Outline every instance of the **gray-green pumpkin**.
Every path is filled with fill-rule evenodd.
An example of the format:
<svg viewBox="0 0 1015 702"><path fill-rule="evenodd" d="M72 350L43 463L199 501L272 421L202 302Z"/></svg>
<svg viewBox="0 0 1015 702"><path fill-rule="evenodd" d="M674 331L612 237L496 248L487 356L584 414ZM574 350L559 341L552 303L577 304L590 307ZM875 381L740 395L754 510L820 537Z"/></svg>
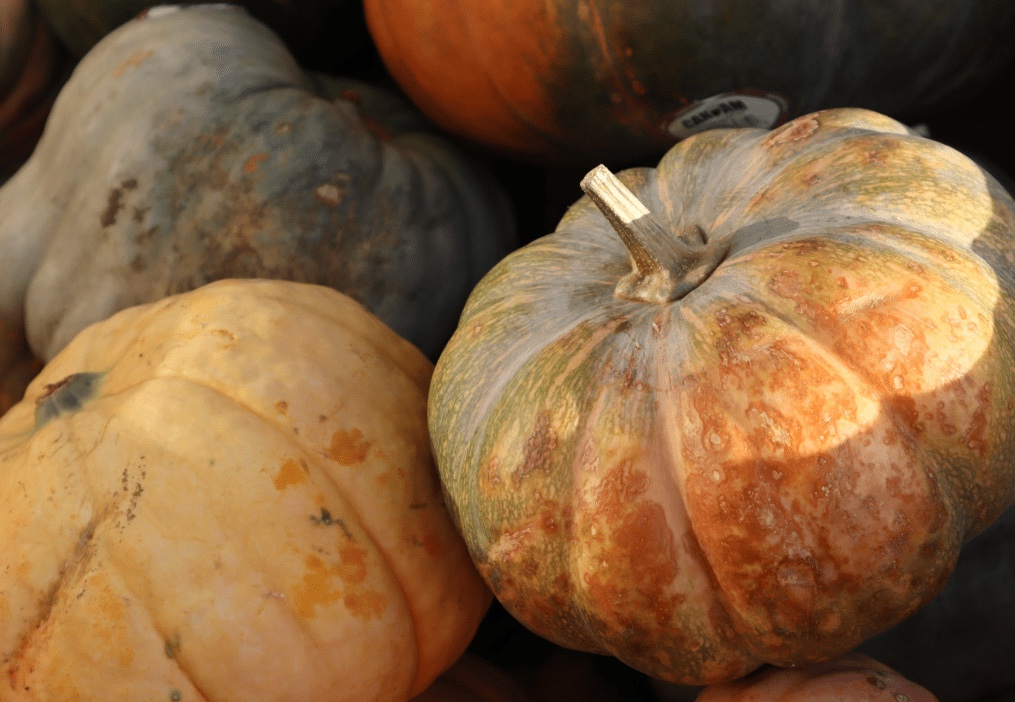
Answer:
<svg viewBox="0 0 1015 702"><path fill-rule="evenodd" d="M451 334L466 296L480 276L510 249L514 223L502 191L396 96L355 82L304 73L273 33L242 10L221 6L157 9L111 33L81 61L56 103L42 140L25 166L0 189L0 263L0 325L15 329L23 323L31 346L42 359L51 359L80 329L123 308L188 290L220 278L277 278L328 285L350 295L433 358Z"/></svg>

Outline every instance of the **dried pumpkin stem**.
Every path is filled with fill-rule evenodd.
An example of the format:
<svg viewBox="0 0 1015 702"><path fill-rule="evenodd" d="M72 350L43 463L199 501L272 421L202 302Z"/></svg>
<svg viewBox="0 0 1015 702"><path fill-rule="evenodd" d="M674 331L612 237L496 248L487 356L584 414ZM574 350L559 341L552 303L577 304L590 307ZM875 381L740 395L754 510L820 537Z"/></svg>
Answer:
<svg viewBox="0 0 1015 702"><path fill-rule="evenodd" d="M581 182L582 189L597 206L614 228L630 254L633 270L618 282L615 293L620 298L656 304L662 304L681 298L702 283L721 262L729 248L727 242L706 242L705 233L697 226L695 232L702 242L702 246L690 246L674 233L667 230L638 198L611 172L601 164L588 173Z"/></svg>

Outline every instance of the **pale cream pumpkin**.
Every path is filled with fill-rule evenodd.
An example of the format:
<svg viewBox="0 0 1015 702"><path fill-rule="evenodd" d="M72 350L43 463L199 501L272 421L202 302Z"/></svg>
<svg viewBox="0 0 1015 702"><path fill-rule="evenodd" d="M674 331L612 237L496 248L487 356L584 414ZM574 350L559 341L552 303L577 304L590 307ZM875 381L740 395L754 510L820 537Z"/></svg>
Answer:
<svg viewBox="0 0 1015 702"><path fill-rule="evenodd" d="M403 702L421 691L462 654L491 600L445 510L429 447L424 406L432 367L422 354L349 298L326 287L288 282L228 280L120 313L83 331L32 381L25 398L0 420L0 694L4 702L36 700L102 700Z"/></svg>

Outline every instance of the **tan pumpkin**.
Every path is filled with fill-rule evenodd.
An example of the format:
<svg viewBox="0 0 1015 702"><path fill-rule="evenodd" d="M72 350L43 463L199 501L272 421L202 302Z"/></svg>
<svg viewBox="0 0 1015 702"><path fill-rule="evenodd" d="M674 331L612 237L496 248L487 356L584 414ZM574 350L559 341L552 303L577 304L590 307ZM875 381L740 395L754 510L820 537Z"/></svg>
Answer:
<svg viewBox="0 0 1015 702"><path fill-rule="evenodd" d="M422 691L463 653L491 599L442 503L425 425L425 398L432 367L422 354L346 296L324 287L279 281L229 280L122 312L83 331L31 384L25 398L0 420L0 697L5 701L199 700L401 702Z"/></svg>
<svg viewBox="0 0 1015 702"><path fill-rule="evenodd" d="M837 660L797 670L769 668L742 680L708 687L698 697L696 702L938 702L938 698L922 687L905 679L893 670L866 656L854 653Z"/></svg>
<svg viewBox="0 0 1015 702"><path fill-rule="evenodd" d="M535 632L563 646L609 654L654 677L690 686L735 679L767 662L787 667L832 659L911 614L943 588L963 542L985 529L1015 498L1015 205L998 183L963 155L874 112L842 108L803 116L776 130L713 130L677 144L656 167L623 171L618 182L597 169L585 185L602 207L585 197L569 210L555 232L507 256L474 289L455 334L439 360L430 393L429 419L438 465L452 511L482 574L510 613Z"/></svg>

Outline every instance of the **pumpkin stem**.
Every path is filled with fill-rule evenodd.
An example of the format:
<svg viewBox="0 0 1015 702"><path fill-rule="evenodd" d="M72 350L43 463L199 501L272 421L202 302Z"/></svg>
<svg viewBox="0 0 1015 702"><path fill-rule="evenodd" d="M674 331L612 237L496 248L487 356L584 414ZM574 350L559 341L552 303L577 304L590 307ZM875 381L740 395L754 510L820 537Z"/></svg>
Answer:
<svg viewBox="0 0 1015 702"><path fill-rule="evenodd" d="M617 232L631 256L633 270L618 282L615 293L619 298L656 304L664 304L682 297L702 283L722 261L728 250L728 242L708 242L704 231L698 226L693 227L693 232L701 242L700 246L691 246L673 233L667 231L642 202L611 172L604 165L598 165L581 180L581 188L597 206Z"/></svg>

